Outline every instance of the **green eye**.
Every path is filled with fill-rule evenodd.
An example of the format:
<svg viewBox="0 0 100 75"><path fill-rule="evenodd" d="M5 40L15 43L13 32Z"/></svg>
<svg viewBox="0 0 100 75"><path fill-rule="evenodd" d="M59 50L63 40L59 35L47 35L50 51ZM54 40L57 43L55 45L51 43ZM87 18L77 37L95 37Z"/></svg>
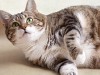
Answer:
<svg viewBox="0 0 100 75"><path fill-rule="evenodd" d="M13 22L12 25L12 27L18 27L20 24L17 22Z"/></svg>
<svg viewBox="0 0 100 75"><path fill-rule="evenodd" d="M33 20L32 18L27 18L27 23L30 24L34 21Z"/></svg>

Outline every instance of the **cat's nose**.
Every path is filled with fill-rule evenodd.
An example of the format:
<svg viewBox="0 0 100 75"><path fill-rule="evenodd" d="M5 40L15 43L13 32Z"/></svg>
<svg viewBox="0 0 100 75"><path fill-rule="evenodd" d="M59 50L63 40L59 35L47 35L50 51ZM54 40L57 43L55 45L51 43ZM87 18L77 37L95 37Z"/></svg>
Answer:
<svg viewBox="0 0 100 75"><path fill-rule="evenodd" d="M24 25L20 27L25 31L23 32L27 33L26 28L28 26Z"/></svg>
<svg viewBox="0 0 100 75"><path fill-rule="evenodd" d="M25 30L27 26L28 25L22 25L21 28Z"/></svg>

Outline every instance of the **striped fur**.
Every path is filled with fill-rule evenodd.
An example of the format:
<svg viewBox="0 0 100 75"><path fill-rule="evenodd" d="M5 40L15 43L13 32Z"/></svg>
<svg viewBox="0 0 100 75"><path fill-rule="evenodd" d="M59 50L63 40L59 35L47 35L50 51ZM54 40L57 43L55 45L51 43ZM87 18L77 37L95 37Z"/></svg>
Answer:
<svg viewBox="0 0 100 75"><path fill-rule="evenodd" d="M0 16L1 20L4 24L6 32L7 38L16 46L23 50L24 53L26 58L34 64L40 65L40 66L49 68L61 74L62 75L78 75L77 71L77 67L82 68L98 68L100 69L100 27L100 9L99 7L83 6L72 6L54 13L52 13L48 15L44 15L38 12L36 8L36 4L35 4L34 0L29 0L27 4L26 9L24 12L16 14L17 15L12 15L4 11L0 11ZM27 18L30 18L30 16L33 20L31 24L29 24L27 22ZM16 22L20 25L16 27L14 27L11 25L15 22Z"/></svg>

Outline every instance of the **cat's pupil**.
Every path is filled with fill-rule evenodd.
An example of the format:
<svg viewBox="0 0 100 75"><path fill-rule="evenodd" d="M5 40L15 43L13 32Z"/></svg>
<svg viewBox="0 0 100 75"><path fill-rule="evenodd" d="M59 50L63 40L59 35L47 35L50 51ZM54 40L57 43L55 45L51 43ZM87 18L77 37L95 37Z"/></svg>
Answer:
<svg viewBox="0 0 100 75"><path fill-rule="evenodd" d="M27 18L27 23L30 24L34 21L33 20L32 18Z"/></svg>
<svg viewBox="0 0 100 75"><path fill-rule="evenodd" d="M12 27L18 27L19 25L19 23L17 22L13 22L12 25Z"/></svg>

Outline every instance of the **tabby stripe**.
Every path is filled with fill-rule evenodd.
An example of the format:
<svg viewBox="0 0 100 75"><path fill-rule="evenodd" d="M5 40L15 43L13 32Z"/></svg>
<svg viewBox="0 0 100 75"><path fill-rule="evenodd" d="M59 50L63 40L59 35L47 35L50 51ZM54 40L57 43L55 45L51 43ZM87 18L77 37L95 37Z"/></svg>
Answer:
<svg viewBox="0 0 100 75"><path fill-rule="evenodd" d="M74 37L70 37L72 38L66 38L69 40L74 40Z"/></svg>
<svg viewBox="0 0 100 75"><path fill-rule="evenodd" d="M70 36L74 36L76 34L69 34L71 35L67 35Z"/></svg>
<svg viewBox="0 0 100 75"><path fill-rule="evenodd" d="M63 36L59 30L59 36L63 37L61 36Z"/></svg>
<svg viewBox="0 0 100 75"><path fill-rule="evenodd" d="M59 74L60 72L61 67L65 65L65 64L69 64L73 63L73 62L67 59L66 59L62 61L57 64L55 69Z"/></svg>
<svg viewBox="0 0 100 75"><path fill-rule="evenodd" d="M65 29L65 34L66 34L72 30L75 30L79 32L80 36L81 35L80 31L79 31L80 30L75 27L69 27Z"/></svg>

